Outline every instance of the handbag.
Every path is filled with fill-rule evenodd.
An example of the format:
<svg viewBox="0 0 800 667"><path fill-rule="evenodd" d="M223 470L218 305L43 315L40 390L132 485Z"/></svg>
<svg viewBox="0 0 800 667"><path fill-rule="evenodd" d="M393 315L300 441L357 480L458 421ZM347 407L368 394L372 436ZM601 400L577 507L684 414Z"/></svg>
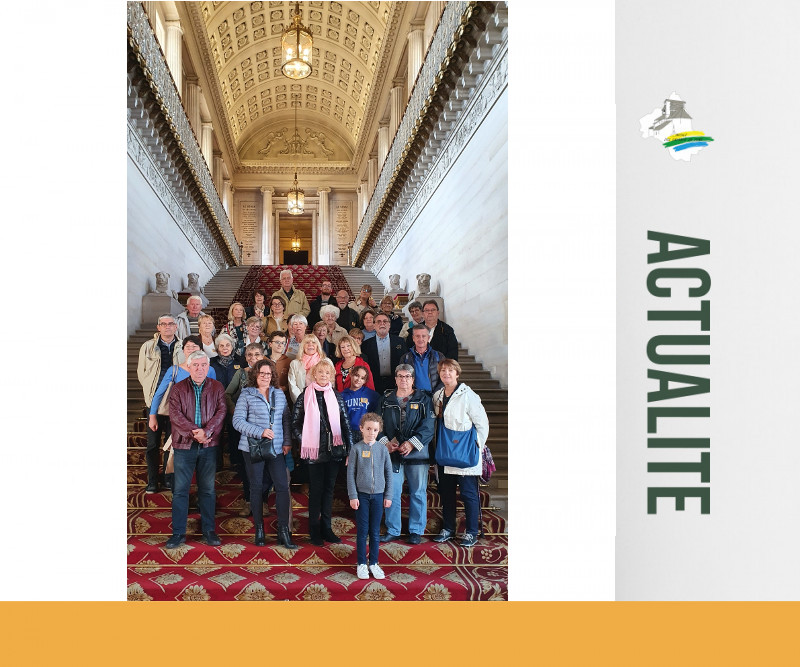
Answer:
<svg viewBox="0 0 800 667"><path fill-rule="evenodd" d="M174 385L178 367L173 364L173 369L172 378L162 398L157 410L157 415L168 416L169 414L169 397L171 390Z"/></svg>
<svg viewBox="0 0 800 667"><path fill-rule="evenodd" d="M165 474L174 474L174 450L172 446L172 434L167 439L162 449L164 451L169 451L167 463L165 465Z"/></svg>
<svg viewBox="0 0 800 667"><path fill-rule="evenodd" d="M327 436L328 450L330 453L332 460L338 462L344 460L346 456L346 449L344 444L340 445L332 445L332 434L328 431Z"/></svg>
<svg viewBox="0 0 800 667"><path fill-rule="evenodd" d="M276 459L278 454L275 453L272 438L256 438L248 436L247 438L251 460L254 463ZM275 408L274 399L274 391L270 398L270 419L269 430L273 428Z"/></svg>
<svg viewBox="0 0 800 667"><path fill-rule="evenodd" d="M444 426L444 419L440 418L437 436L437 444L435 457L438 464L442 466L448 466L458 468L469 468L479 465L480 450L477 445L477 432L474 424L469 431L458 431L450 429Z"/></svg>

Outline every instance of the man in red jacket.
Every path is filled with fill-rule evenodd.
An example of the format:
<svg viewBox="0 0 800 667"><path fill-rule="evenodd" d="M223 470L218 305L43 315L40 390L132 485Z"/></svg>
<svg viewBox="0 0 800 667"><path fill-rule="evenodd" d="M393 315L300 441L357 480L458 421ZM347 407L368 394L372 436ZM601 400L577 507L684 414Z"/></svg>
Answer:
<svg viewBox="0 0 800 667"><path fill-rule="evenodd" d="M172 444L174 452L174 481L172 507L172 521L173 533L166 544L166 548L176 548L185 542L189 499L189 489L193 473L197 472L198 499L203 537L208 546L219 546L221 542L215 531L215 479L217 450L226 414L225 389L220 382L207 377L209 366L208 356L201 350L190 354L187 360L190 376L174 385L169 397L169 413L172 430Z"/></svg>

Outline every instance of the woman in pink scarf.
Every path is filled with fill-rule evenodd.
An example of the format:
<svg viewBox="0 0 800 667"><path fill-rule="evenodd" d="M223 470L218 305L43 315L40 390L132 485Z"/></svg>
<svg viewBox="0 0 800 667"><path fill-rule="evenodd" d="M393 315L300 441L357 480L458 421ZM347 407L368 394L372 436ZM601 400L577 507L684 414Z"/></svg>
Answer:
<svg viewBox="0 0 800 667"><path fill-rule="evenodd" d="M352 445L352 435L345 405L339 393L335 391L331 383L335 375L333 364L329 359L323 359L307 371L309 381L295 403L292 420L292 439L301 443L300 458L308 462L309 486L309 522L310 542L316 546L324 546L324 540L333 543L341 541L331 528L333 494L337 475L346 462L347 456Z"/></svg>
<svg viewBox="0 0 800 667"><path fill-rule="evenodd" d="M302 339L299 352L296 359L292 360L289 366L288 376L289 392L292 403L296 402L305 387L307 383L306 377L309 369L316 365L318 362L326 357L319 340L314 334L308 334Z"/></svg>

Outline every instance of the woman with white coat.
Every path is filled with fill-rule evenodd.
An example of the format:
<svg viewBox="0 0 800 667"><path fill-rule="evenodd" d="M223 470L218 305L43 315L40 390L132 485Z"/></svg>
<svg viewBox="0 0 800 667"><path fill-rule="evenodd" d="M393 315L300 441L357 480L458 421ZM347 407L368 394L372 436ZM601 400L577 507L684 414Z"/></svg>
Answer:
<svg viewBox="0 0 800 667"><path fill-rule="evenodd" d="M460 495L465 507L466 519L465 531L459 543L461 547L471 547L476 543L480 532L479 519L480 511L478 485L483 453L489 430L488 418L479 396L469 387L458 380L462 370L459 363L452 359L445 359L438 363L438 372L444 386L434 393L433 400L434 410L438 420L443 420L445 427L456 431L469 431L474 426L476 430L479 453L477 465L466 468L438 465L438 489L442 498L443 512L443 528L438 536L432 539L436 542L444 542L456 537L456 488L460 486Z"/></svg>

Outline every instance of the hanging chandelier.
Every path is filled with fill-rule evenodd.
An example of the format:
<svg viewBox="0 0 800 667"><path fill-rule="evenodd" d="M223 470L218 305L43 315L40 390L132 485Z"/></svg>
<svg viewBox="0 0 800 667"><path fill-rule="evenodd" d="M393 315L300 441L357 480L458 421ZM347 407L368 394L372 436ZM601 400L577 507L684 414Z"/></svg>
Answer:
<svg viewBox="0 0 800 667"><path fill-rule="evenodd" d="M296 252L300 250L301 244L298 234L298 230L296 228L294 231L294 237L291 244L292 250Z"/></svg>
<svg viewBox="0 0 800 667"><path fill-rule="evenodd" d="M297 164L295 164L295 169L293 187L287 192L287 202L288 214L297 215L304 213L304 190L298 187L297 172ZM295 103L295 116L294 131L296 137L297 135L297 103ZM295 151L295 156L298 154Z"/></svg>
<svg viewBox="0 0 800 667"><path fill-rule="evenodd" d="M299 2L295 2L296 6L292 19L292 24L285 29L281 37L282 64L281 69L283 75L290 79L297 80L308 77L312 71L312 56L313 38L309 29L302 25Z"/></svg>

